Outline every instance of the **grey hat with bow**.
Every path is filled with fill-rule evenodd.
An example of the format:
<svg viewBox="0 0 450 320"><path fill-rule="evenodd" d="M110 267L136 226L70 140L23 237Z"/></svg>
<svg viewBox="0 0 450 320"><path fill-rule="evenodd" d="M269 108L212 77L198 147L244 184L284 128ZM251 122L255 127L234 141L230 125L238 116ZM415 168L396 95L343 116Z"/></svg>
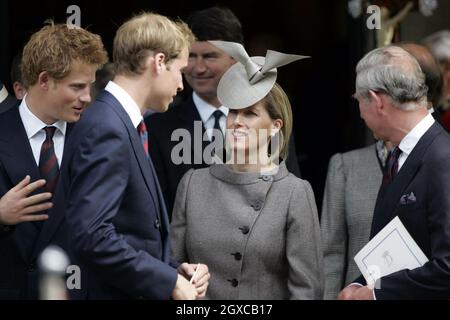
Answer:
<svg viewBox="0 0 450 320"><path fill-rule="evenodd" d="M234 58L238 62L230 67L222 77L218 85L217 94L219 101L226 107L233 109L242 109L250 106L261 100L268 94L275 84L277 76L277 67L280 67L300 59L309 58L308 56L286 54L271 50L267 50L266 57L255 56L250 58L242 45L234 42L220 41L209 41L210 43L219 48Z"/></svg>

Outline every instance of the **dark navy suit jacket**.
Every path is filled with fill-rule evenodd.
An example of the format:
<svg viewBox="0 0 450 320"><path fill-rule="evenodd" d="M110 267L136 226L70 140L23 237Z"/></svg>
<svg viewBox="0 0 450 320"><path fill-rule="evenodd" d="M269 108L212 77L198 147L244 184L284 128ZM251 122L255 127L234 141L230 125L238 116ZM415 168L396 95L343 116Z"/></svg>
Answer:
<svg viewBox="0 0 450 320"><path fill-rule="evenodd" d="M375 289L376 299L450 299L450 136L436 121L421 138L391 183L381 188L377 200L372 225L371 238L377 234L381 229L395 217L398 216L412 237L428 258L429 262L420 267L413 270L402 270L381 278L379 289Z"/></svg>
<svg viewBox="0 0 450 320"><path fill-rule="evenodd" d="M53 208L47 211L50 219L43 223L25 222L12 227L6 226L0 226L0 299L38 299L38 279L37 258L47 245L53 244L65 249L67 243L66 232L64 228L64 217L60 208L63 200L60 186L58 182L52 201L54 204ZM23 179L26 175L30 175L32 181L40 179L40 173L32 153L31 147L22 121L19 112L18 103L16 99L16 105L4 113L0 115L0 196L2 196ZM66 137L70 134L71 126L67 126ZM36 192L43 192L42 189Z"/></svg>
<svg viewBox="0 0 450 320"><path fill-rule="evenodd" d="M103 91L92 105L84 112L82 117L75 127L68 141L62 168L62 179L67 202L66 217L68 225L71 253L81 268L82 277L87 277L86 299L148 298L153 299L169 299L177 279L176 263L170 260L169 225L165 205L151 160L146 156L139 136L129 116L116 98L107 91Z"/></svg>

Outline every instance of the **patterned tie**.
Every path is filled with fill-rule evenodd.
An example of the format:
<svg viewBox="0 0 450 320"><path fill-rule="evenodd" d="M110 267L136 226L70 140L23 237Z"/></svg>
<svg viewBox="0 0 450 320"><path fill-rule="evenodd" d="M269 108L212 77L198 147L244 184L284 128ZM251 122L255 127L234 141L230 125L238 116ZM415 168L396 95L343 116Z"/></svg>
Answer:
<svg viewBox="0 0 450 320"><path fill-rule="evenodd" d="M147 156L148 157L149 157L148 138L148 134L146 126L143 120L139 123L139 124L137 128L138 133L139 133L144 150Z"/></svg>
<svg viewBox="0 0 450 320"><path fill-rule="evenodd" d="M384 186L390 183L394 178L398 171L398 161L399 157L402 152L400 148L397 145L389 154L387 161L383 178L383 186Z"/></svg>
<svg viewBox="0 0 450 320"><path fill-rule="evenodd" d="M53 126L50 126L43 128L46 133L46 138L43 143L41 148L39 162L39 170L42 178L46 180L45 191L54 193L53 192L59 177L59 167L54 148L53 137L56 129L57 128Z"/></svg>

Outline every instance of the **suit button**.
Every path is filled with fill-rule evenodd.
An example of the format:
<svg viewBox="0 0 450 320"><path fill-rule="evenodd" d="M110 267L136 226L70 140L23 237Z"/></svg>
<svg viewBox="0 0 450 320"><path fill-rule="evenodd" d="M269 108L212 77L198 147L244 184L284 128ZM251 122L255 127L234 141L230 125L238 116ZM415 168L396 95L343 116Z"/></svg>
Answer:
<svg viewBox="0 0 450 320"><path fill-rule="evenodd" d="M4 225L2 226L1 227L4 232L9 232L11 230L11 226L7 225Z"/></svg>
<svg viewBox="0 0 450 320"><path fill-rule="evenodd" d="M235 260L240 261L242 258L242 254L238 252L230 254L233 255L235 258Z"/></svg>
<svg viewBox="0 0 450 320"><path fill-rule="evenodd" d="M36 263L37 262L33 261L28 265L28 272L31 273L35 272L36 270Z"/></svg>
<svg viewBox="0 0 450 320"><path fill-rule="evenodd" d="M237 279L234 279L230 280L226 280L230 282L231 286L236 287L237 287L239 283Z"/></svg>
<svg viewBox="0 0 450 320"><path fill-rule="evenodd" d="M241 230L241 232L245 235L249 233L249 227L247 226L242 226L244 227L239 227L239 230Z"/></svg>
<svg viewBox="0 0 450 320"><path fill-rule="evenodd" d="M158 219L156 219L154 223L154 225L155 229L159 229L160 227L160 223Z"/></svg>

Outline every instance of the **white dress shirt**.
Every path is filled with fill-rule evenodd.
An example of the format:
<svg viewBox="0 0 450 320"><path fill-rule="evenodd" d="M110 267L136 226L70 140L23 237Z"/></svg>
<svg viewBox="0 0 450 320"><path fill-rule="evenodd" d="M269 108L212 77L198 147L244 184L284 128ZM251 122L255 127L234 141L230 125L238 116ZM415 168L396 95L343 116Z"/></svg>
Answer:
<svg viewBox="0 0 450 320"><path fill-rule="evenodd" d="M42 121L31 112L26 102L27 97L26 95L19 106L19 112L34 156L37 166L39 166L39 159L42 145L46 138L46 133L44 128L48 126L54 126L56 129L53 137L54 149L58 164L60 167L62 161L67 122L60 120L50 125L48 125Z"/></svg>
<svg viewBox="0 0 450 320"><path fill-rule="evenodd" d="M400 142L399 147L402 152L399 157L398 162L398 170L400 170L409 155L417 144L420 139L434 123L435 121L431 113L428 113L427 116L422 119Z"/></svg>
<svg viewBox="0 0 450 320"><path fill-rule="evenodd" d="M211 141L212 137L212 130L214 127L215 119L213 114L217 109L223 112L224 116L220 118L219 122L222 132L225 133L226 127L226 118L228 115L228 108L221 106L217 108L210 104L205 101L201 98L193 91L193 100L196 107L200 115L200 117L203 123L210 141Z"/></svg>
<svg viewBox="0 0 450 320"><path fill-rule="evenodd" d="M132 97L121 87L113 81L110 81L105 88L105 90L111 93L120 103L126 112L129 116L132 122L134 127L137 128L139 124L143 119L141 112L139 107Z"/></svg>

